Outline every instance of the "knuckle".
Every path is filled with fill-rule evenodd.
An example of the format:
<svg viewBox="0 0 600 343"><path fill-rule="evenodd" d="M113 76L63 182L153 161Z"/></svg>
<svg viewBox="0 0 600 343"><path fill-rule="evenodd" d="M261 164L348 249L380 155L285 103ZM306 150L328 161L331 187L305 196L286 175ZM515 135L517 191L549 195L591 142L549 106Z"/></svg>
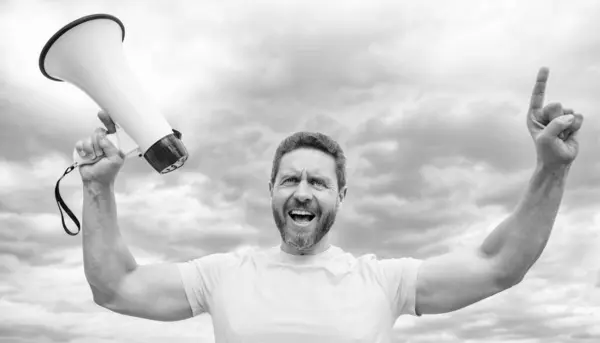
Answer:
<svg viewBox="0 0 600 343"><path fill-rule="evenodd" d="M94 131L94 135L104 134L106 131L106 129L102 127L97 127Z"/></svg>
<svg viewBox="0 0 600 343"><path fill-rule="evenodd" d="M92 144L90 140L88 139L84 141L83 141L81 146L82 148L82 150L89 151L93 150L92 149Z"/></svg>
<svg viewBox="0 0 600 343"><path fill-rule="evenodd" d="M562 104L558 102L552 102L550 103L546 106L550 109L556 110L557 109L562 109Z"/></svg>

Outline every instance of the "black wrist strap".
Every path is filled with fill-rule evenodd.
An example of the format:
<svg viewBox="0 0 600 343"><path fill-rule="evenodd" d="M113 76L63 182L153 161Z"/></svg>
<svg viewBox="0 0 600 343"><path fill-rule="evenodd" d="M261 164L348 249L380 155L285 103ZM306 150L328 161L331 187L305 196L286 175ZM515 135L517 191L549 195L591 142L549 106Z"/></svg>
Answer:
<svg viewBox="0 0 600 343"><path fill-rule="evenodd" d="M66 233L72 236L76 235L80 232L81 228L79 221L73 213L67 206L60 195L59 188L60 181L68 174L72 171L79 166L75 163L68 167L63 174L59 179L56 184L55 191L55 196L59 210L61 215L61 219L63 227ZM64 217L63 212L63 208L66 213L77 226L77 232L74 233L68 230L66 226Z"/></svg>
<svg viewBox="0 0 600 343"><path fill-rule="evenodd" d="M60 181L68 174L78 167L78 163L74 163L74 164L68 167L63 174L59 179L56 184L55 189L55 196L59 210L61 215L61 219L63 227L66 233L72 236L77 235L81 230L81 226L79 221L73 213L67 206L60 195L59 188ZM73 233L67 229L63 213L63 209L75 224L77 227L77 232ZM181 139L182 135L178 130L172 129L175 135L179 139Z"/></svg>

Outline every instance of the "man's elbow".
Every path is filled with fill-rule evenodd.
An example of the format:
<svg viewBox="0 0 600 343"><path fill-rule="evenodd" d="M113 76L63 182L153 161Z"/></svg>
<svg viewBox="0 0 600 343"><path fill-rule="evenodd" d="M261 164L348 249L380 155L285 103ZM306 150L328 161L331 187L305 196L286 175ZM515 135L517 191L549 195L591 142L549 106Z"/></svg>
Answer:
<svg viewBox="0 0 600 343"><path fill-rule="evenodd" d="M495 283L501 292L511 288L521 283L525 276L526 272L518 272L512 271L510 272L499 273L496 277Z"/></svg>
<svg viewBox="0 0 600 343"><path fill-rule="evenodd" d="M91 284L90 283L90 287L92 291L93 300L95 304L99 306L109 310L114 311L114 306L112 305L114 297L114 296L105 292L100 291L100 290Z"/></svg>
<svg viewBox="0 0 600 343"><path fill-rule="evenodd" d="M123 315L134 316L132 313L128 312L126 307L124 307L122 303L115 301L115 296L99 293L93 293L93 299L96 304L101 307L112 312Z"/></svg>
<svg viewBox="0 0 600 343"><path fill-rule="evenodd" d="M512 288L522 282L525 276L528 272L531 266L531 265L526 266L526 265L509 260L496 257L488 259L489 263L489 269L495 286L498 287L501 291Z"/></svg>

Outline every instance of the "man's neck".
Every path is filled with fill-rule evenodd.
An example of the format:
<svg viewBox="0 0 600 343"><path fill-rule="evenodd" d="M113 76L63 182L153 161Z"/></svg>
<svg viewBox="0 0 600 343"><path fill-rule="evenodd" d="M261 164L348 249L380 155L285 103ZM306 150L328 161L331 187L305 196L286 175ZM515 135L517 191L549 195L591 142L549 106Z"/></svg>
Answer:
<svg viewBox="0 0 600 343"><path fill-rule="evenodd" d="M300 250L282 241L281 244L281 250L289 254L294 255L300 256L305 255L315 255L323 252L327 250L331 245L329 242L329 236L327 233L319 242L309 249L304 250Z"/></svg>

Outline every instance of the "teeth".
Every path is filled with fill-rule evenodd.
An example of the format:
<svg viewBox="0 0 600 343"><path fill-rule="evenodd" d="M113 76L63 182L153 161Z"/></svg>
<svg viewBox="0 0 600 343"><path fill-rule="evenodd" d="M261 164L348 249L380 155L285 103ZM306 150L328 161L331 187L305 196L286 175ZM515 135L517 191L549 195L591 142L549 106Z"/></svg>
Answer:
<svg viewBox="0 0 600 343"><path fill-rule="evenodd" d="M307 211L301 210L293 210L292 209L291 214L298 215L313 215L312 213Z"/></svg>

